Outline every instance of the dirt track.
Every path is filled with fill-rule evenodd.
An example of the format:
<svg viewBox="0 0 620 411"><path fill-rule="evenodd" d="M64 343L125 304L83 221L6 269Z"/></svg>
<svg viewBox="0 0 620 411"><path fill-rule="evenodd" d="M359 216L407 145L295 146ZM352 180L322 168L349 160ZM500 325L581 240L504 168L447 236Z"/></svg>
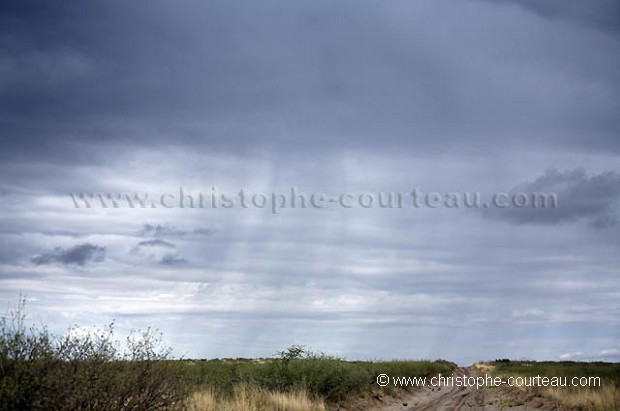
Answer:
<svg viewBox="0 0 620 411"><path fill-rule="evenodd" d="M407 394L398 400L393 399L379 405L374 405L362 410L367 411L455 411L466 410L471 411L475 410L482 411L511 410L512 411L561 410L554 405L545 403L540 399L527 402L516 398L500 388L491 388L477 389L473 387L444 387L440 388L423 388ZM458 368L454 375L471 375L470 369Z"/></svg>

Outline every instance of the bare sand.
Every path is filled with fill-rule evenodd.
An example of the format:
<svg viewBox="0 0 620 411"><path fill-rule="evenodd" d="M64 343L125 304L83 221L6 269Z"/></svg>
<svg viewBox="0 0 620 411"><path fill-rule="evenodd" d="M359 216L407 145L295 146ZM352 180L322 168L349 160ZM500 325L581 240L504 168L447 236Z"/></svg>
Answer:
<svg viewBox="0 0 620 411"><path fill-rule="evenodd" d="M340 408L341 411L454 411L466 410L471 411L498 411L502 410L519 411L534 411L538 410L555 411L569 411L569 409L537 397L529 398L523 395L519 395L519 392L502 387L497 387L478 389L474 387L446 387L436 388L424 387L405 393L399 398L388 398ZM456 370L455 375L470 375L475 374L476 370L472 368L460 368Z"/></svg>

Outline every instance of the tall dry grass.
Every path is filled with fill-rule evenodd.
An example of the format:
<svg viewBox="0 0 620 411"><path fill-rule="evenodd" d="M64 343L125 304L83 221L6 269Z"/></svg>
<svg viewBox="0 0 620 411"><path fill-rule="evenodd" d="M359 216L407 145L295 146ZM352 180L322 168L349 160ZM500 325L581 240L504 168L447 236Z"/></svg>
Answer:
<svg viewBox="0 0 620 411"><path fill-rule="evenodd" d="M620 410L620 387L614 384L610 384L600 387L567 388L557 387L549 387L542 391L543 396L550 398L559 403L579 410L598 411L616 411Z"/></svg>
<svg viewBox="0 0 620 411"><path fill-rule="evenodd" d="M561 362L512 361L504 359L485 364L475 365L480 372L490 373L506 377L512 375L529 376L564 377L569 380L573 377L599 377L601 381L601 387L567 387L523 388L524 391L542 395L558 404L582 411L620 411L620 364L616 363L592 362L575 362L571 361Z"/></svg>
<svg viewBox="0 0 620 411"><path fill-rule="evenodd" d="M323 401L310 398L307 392L303 391L298 391L287 393L275 392L271 392L255 387L251 387L244 385L235 386L232 396L228 397L219 396L211 390L201 391L195 392L190 398L188 402L188 410L191 411L325 411L325 406Z"/></svg>

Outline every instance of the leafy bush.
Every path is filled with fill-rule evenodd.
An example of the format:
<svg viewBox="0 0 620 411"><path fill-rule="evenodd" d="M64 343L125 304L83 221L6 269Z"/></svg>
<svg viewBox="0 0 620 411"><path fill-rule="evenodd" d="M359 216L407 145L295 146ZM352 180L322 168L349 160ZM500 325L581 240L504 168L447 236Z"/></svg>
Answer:
<svg viewBox="0 0 620 411"><path fill-rule="evenodd" d="M20 300L17 307L0 320L0 410L77 410L163 410L174 409L182 405L187 393L180 378L182 371L178 362L168 361L171 351L163 343L160 335L148 328L146 332L133 332L127 339L126 350L120 352L119 343L114 338L114 325L110 324L107 328L98 332L80 333L76 327L63 336L51 335L45 327L26 326L25 300Z"/></svg>

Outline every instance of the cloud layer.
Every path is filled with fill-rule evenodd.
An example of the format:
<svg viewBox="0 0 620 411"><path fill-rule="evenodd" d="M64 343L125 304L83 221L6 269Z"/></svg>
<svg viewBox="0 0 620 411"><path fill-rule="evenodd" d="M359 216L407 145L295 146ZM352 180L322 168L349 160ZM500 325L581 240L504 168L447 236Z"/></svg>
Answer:
<svg viewBox="0 0 620 411"><path fill-rule="evenodd" d="M584 168L564 171L549 170L532 182L520 185L515 191L523 193L553 193L558 202L552 207L525 208L511 207L504 209L488 210L488 215L516 223L555 224L585 220L595 228L615 228L619 222L620 198L620 174L613 171L608 171L594 175L589 175ZM540 205L544 204L541 199Z"/></svg>
<svg viewBox="0 0 620 411"><path fill-rule="evenodd" d="M71 265L85 266L88 263L96 263L104 261L105 257L105 247L102 247L87 243L64 249L61 247L57 247L53 250L33 257L31 261L37 265L56 263Z"/></svg>
<svg viewBox="0 0 620 411"><path fill-rule="evenodd" d="M446 358L464 363L490 358L556 359L572 353L599 359L617 359L614 348L620 344L618 205L620 190L620 86L620 64L617 1L546 0L298 1L135 1L52 2L17 0L0 3L0 212L0 299L7 303L26 293L32 313L61 332L70 324L104 324L116 317L121 328L160 327L178 353L190 356L267 356L295 342L351 358ZM176 193L181 186L189 193L298 190L332 195L345 192L479 191L486 197L498 192L556 191L559 202L556 209L343 209L287 209L277 214L254 208L76 208L69 193Z"/></svg>

